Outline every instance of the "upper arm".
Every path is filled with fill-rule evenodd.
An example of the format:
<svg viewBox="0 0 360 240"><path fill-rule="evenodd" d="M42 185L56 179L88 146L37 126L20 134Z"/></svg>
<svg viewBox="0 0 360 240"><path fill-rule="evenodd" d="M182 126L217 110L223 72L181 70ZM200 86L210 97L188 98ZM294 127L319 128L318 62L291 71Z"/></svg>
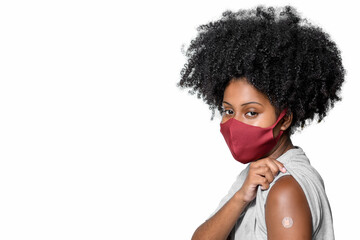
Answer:
<svg viewBox="0 0 360 240"><path fill-rule="evenodd" d="M265 208L265 216L267 229L268 239L279 239L277 240L286 239L312 239L312 223L311 212L305 195L301 187L291 175L280 177L269 191Z"/></svg>

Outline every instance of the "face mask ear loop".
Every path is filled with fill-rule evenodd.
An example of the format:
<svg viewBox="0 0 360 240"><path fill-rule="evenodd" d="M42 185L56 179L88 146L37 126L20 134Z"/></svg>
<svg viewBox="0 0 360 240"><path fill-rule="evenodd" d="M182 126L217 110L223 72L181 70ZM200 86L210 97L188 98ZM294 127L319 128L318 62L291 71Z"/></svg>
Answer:
<svg viewBox="0 0 360 240"><path fill-rule="evenodd" d="M285 115L287 111L287 108L283 110L280 114L276 122L271 126L268 128L274 128L278 123Z"/></svg>
<svg viewBox="0 0 360 240"><path fill-rule="evenodd" d="M277 120L270 128L272 128L272 134L274 140L275 138L274 139L274 134L273 130L278 123L285 115L287 111L287 108L285 108L280 114ZM278 141L281 136L282 135L284 131L282 130L280 130L280 131L277 137L276 136L276 141Z"/></svg>

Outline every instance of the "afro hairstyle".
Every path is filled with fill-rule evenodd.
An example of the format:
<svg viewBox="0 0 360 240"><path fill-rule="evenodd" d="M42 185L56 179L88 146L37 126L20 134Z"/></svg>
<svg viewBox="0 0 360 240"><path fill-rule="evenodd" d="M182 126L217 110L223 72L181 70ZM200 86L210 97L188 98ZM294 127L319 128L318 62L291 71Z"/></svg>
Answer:
<svg viewBox="0 0 360 240"><path fill-rule="evenodd" d="M241 10L234 12L229 10L223 11L221 19L197 27L197 35L190 43L187 49L182 51L187 60L180 73L181 77L176 86L182 89L190 87L189 93L193 95L197 93L197 98L202 98L212 112L211 120L213 120L216 108L223 115L222 103L225 88L232 79L244 78L258 90L267 96L277 113L286 108L293 114L293 121L287 131L291 136L300 125L302 129L317 116L320 123L326 115L329 109L333 107L335 102L342 99L339 95L345 74L339 49L326 33L319 27L309 23L307 19L302 19L296 9L289 5L282 7L266 7L259 5L251 9Z"/></svg>

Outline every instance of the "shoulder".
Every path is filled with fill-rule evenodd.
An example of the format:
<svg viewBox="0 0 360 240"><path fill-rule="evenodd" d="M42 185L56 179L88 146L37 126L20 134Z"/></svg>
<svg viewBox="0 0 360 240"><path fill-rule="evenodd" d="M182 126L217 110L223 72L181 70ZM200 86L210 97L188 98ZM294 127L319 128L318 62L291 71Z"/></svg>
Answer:
<svg viewBox="0 0 360 240"><path fill-rule="evenodd" d="M268 239L289 239L290 236L293 239L311 239L312 233L312 223L311 212L305 195L301 187L291 175L287 175L278 179L270 189L267 198L265 208L265 217L268 234Z"/></svg>
<svg viewBox="0 0 360 240"><path fill-rule="evenodd" d="M280 203L298 204L302 204L305 202L301 200L305 200L306 205L307 203L306 198L304 193L301 187L295 179L290 175L285 175L278 179L274 184L269 191L267 199L267 203L273 203L274 201Z"/></svg>

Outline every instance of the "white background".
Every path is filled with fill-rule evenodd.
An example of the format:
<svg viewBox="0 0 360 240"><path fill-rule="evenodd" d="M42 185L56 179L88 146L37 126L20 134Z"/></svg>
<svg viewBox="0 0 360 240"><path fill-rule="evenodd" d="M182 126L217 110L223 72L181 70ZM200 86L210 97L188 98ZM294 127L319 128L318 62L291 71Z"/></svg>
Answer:
<svg viewBox="0 0 360 240"><path fill-rule="evenodd" d="M190 239L193 232L215 209L241 170L245 167L234 160L219 130L220 116L210 122L211 112L201 100L175 87L186 59L181 52L182 43L187 45L196 34L196 26L220 18L223 11L255 7L260 1L144 1L1 1L0 8L0 239ZM266 1L266 6L280 6L290 3L305 17L328 32L341 51L347 75L342 93L343 101L336 104L322 124L314 123L292 138L294 144L302 147L312 163L323 177L333 213L336 239L352 239L358 235L359 197L359 166L358 145L359 127L359 55L358 10L354 2L303 1Z"/></svg>

